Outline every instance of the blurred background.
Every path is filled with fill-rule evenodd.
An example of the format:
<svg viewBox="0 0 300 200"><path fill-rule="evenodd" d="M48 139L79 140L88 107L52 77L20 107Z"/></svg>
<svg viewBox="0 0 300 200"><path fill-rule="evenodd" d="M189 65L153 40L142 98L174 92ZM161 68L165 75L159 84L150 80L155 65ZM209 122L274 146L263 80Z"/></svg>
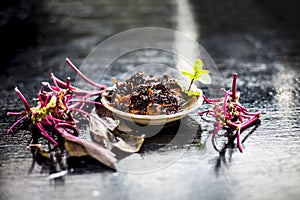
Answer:
<svg viewBox="0 0 300 200"><path fill-rule="evenodd" d="M299 100L300 68L300 2L295 0L137 0L0 0L0 43L1 47L0 74L0 120L1 139L0 172L1 199L20 199L24 197L34 199L47 199L50 195L54 199L68 198L73 199L90 199L102 197L108 199L117 199L136 198L149 199L163 196L167 199L242 199L299 199L300 169L300 158L298 153L300 149L299 120L300 105ZM101 173L69 176L65 187L51 187L43 177L37 177L34 181L32 176L25 174L31 163L31 155L26 146L26 138L6 136L5 132L15 119L6 117L6 111L22 110L23 106L12 89L17 85L29 100L34 98L40 86L40 81L49 80L51 71L61 78L76 76L65 64L65 58L69 56L78 67L96 45L115 34L134 28L141 27L162 27L180 31L199 42L209 53L217 65L225 81L225 86L230 86L231 76L235 71L239 73L238 87L242 94L241 102L253 110L259 109L263 112L262 124L246 143L245 152L229 158L219 157L216 151L204 149L200 153L193 146L186 156L170 167L157 173L142 175ZM207 138L213 125L201 121L202 131L202 138ZM172 151L163 152L157 151L157 158L162 154L172 157ZM79 186L85 188L84 192L77 189Z"/></svg>
<svg viewBox="0 0 300 200"><path fill-rule="evenodd" d="M40 0L3 0L0 4L0 28L2 53L1 58L1 76L9 77L8 82L16 79L9 79L17 73L32 75L40 73L47 73L60 67L67 56L76 60L76 63L80 63L90 50L106 38L125 30L141 27L162 27L180 31L199 41L210 54L217 63L230 59L257 60L299 60L299 3L295 0L246 0L242 1L232 0L223 1L219 0L208 1L202 0L169 0L165 1L155 0L150 2L142 0L129 0L125 1L113 0L88 0L80 1L56 0L52 1Z"/></svg>

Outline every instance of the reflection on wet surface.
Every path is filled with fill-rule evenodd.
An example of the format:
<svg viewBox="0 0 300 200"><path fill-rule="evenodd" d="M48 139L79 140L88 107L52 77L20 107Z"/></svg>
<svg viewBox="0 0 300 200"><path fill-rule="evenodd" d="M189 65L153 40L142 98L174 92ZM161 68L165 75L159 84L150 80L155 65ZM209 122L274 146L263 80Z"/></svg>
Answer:
<svg viewBox="0 0 300 200"><path fill-rule="evenodd" d="M299 23L292 17L296 6L289 1L279 12L271 12L276 10L275 5L281 5L281 0L271 1L266 0L224 1L189 1L185 0L171 1L135 1L125 2L116 0L112 1L32 1L34 5L22 4L15 9L20 10L16 26L23 21L38 27L23 34L27 36L34 34L30 39L31 44L14 45L9 54L10 59L2 65L0 77L3 82L0 87L1 102L0 181L0 199L134 199L150 199L163 197L169 199L295 199L299 197L300 172L299 161L300 141L299 58ZM144 144L143 151L139 154L126 155L120 162L120 166L140 170L146 162L163 167L148 173L138 173L116 172L108 170L92 161L86 161L70 169L64 180L58 181L48 181L48 170L41 173L42 166L36 165L31 174L28 173L32 161L30 152L26 146L30 139L28 131L22 130L13 137L5 133L14 120L6 117L5 112L22 109L22 105L12 90L16 84L31 100L40 86L40 81L49 80L49 73L53 72L62 78L75 75L64 64L65 57L70 57L79 66L90 50L103 40L118 32L144 26L155 26L176 29L196 38L211 55L221 72L225 87L230 88L231 76L236 71L239 75L237 88L241 91L241 102L252 111L259 109L263 113L260 124L254 132L248 135L251 129L247 130L242 134L244 151L241 155L235 148L228 148L224 154L219 155L213 148L210 141L213 124L205 121L195 114L191 115L193 125L183 124L197 131L195 142L187 145L169 145L168 141L173 139L174 135L168 134L150 138ZM174 57L149 50L142 52L137 56L120 59L116 66L133 65L144 59L144 63L152 59L170 66L174 64ZM196 26L189 26L190 20L195 20ZM9 11L6 16L14 16ZM170 160L175 161L165 166ZM183 133L190 129L184 129Z"/></svg>

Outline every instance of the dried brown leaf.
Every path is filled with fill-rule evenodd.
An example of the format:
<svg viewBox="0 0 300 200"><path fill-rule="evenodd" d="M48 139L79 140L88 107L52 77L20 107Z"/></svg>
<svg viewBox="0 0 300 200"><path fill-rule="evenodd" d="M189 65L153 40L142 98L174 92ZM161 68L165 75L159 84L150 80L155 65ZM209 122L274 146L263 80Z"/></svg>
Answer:
<svg viewBox="0 0 300 200"><path fill-rule="evenodd" d="M105 165L110 167L115 168L115 164L117 161L116 157L115 159L115 154L113 153L109 150L93 142L82 140L78 138L72 137L65 135L65 147L68 152L71 156L79 157L84 156L90 156L94 158Z"/></svg>
<svg viewBox="0 0 300 200"><path fill-rule="evenodd" d="M139 151L144 141L144 136L135 136L124 133L118 133L116 139L119 141L115 143L113 143L113 146L123 151L131 153L134 153Z"/></svg>
<svg viewBox="0 0 300 200"><path fill-rule="evenodd" d="M133 153L139 151L144 141L144 136L134 136L130 134L132 131L124 122L108 117L104 117L100 118L93 110L92 115L89 122L91 137L93 141L100 144L104 144L107 148L111 149L113 147L117 148L125 152Z"/></svg>
<svg viewBox="0 0 300 200"><path fill-rule="evenodd" d="M115 137L111 133L107 127L108 125L111 128L115 129L116 125L117 127L117 122L110 121L114 119L108 120L109 121L106 125L104 121L104 120L101 119L97 114L93 113L90 115L92 116L89 121L89 125L91 137L93 141L104 146L109 149L112 149L112 142L116 141L115 140Z"/></svg>
<svg viewBox="0 0 300 200"><path fill-rule="evenodd" d="M120 122L117 128L119 131L124 132L128 134L132 132L132 129L129 128L125 122L121 121Z"/></svg>

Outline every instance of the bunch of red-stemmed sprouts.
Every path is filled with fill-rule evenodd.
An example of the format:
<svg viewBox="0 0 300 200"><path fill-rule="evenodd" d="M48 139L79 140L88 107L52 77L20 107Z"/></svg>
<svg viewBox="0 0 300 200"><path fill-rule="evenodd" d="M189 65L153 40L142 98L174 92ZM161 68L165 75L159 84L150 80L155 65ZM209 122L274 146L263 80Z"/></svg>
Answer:
<svg viewBox="0 0 300 200"><path fill-rule="evenodd" d="M42 82L42 86L37 97L37 104L35 107L31 107L21 92L20 92L16 86L15 91L25 106L25 110L18 112L8 112L6 115L20 117L9 129L6 133L10 133L20 122L28 118L32 124L35 125L45 138L56 147L60 147L64 144L58 141L62 137L69 137L76 140L78 135L78 128L73 115L75 111L82 114L86 117L90 115L83 110L84 105L88 104L101 105L101 103L91 100L90 97L94 96L98 96L106 90L106 86L95 83L89 79L77 69L75 65L67 58L66 61L71 68L85 81L97 89L93 91L86 91L70 85L70 78L68 77L65 82L59 79L52 74L50 75L53 82L53 86L48 82ZM55 130L49 133L45 130Z"/></svg>
<svg viewBox="0 0 300 200"><path fill-rule="evenodd" d="M217 151L221 151L217 147L215 139L219 131L224 128L227 129L236 130L237 146L240 152L244 151L242 147L240 133L246 128L255 124L258 120L262 112L259 111L255 113L250 113L247 108L241 105L239 101L240 96L240 92L237 92L236 89L237 73L234 73L232 84L232 91L222 89L226 95L222 98L214 99L207 99L203 94L204 102L205 102L213 105L211 109L203 112L199 112L199 115L209 114L215 118L215 128L212 135L212 142L214 147Z"/></svg>

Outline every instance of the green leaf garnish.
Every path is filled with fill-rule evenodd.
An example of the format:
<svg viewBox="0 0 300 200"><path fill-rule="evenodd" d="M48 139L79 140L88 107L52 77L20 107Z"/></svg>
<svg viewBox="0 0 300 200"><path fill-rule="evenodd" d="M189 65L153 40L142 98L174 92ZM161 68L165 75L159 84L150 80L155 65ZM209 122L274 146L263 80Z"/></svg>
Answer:
<svg viewBox="0 0 300 200"><path fill-rule="evenodd" d="M209 70L203 70L203 63L201 59L196 59L193 66L193 73L182 70L181 71L182 75L187 76L189 77L191 82L190 83L190 87L189 85L188 92L189 92L191 88L191 86L195 80L197 80L205 84L210 84L211 82L211 78L209 74Z"/></svg>
<svg viewBox="0 0 300 200"><path fill-rule="evenodd" d="M200 96L201 92L202 91L188 91L186 92L188 96Z"/></svg>
<svg viewBox="0 0 300 200"><path fill-rule="evenodd" d="M189 96L197 96L197 97L201 95L202 94L202 90L198 88L196 90L190 91L185 87L183 87L183 91Z"/></svg>

